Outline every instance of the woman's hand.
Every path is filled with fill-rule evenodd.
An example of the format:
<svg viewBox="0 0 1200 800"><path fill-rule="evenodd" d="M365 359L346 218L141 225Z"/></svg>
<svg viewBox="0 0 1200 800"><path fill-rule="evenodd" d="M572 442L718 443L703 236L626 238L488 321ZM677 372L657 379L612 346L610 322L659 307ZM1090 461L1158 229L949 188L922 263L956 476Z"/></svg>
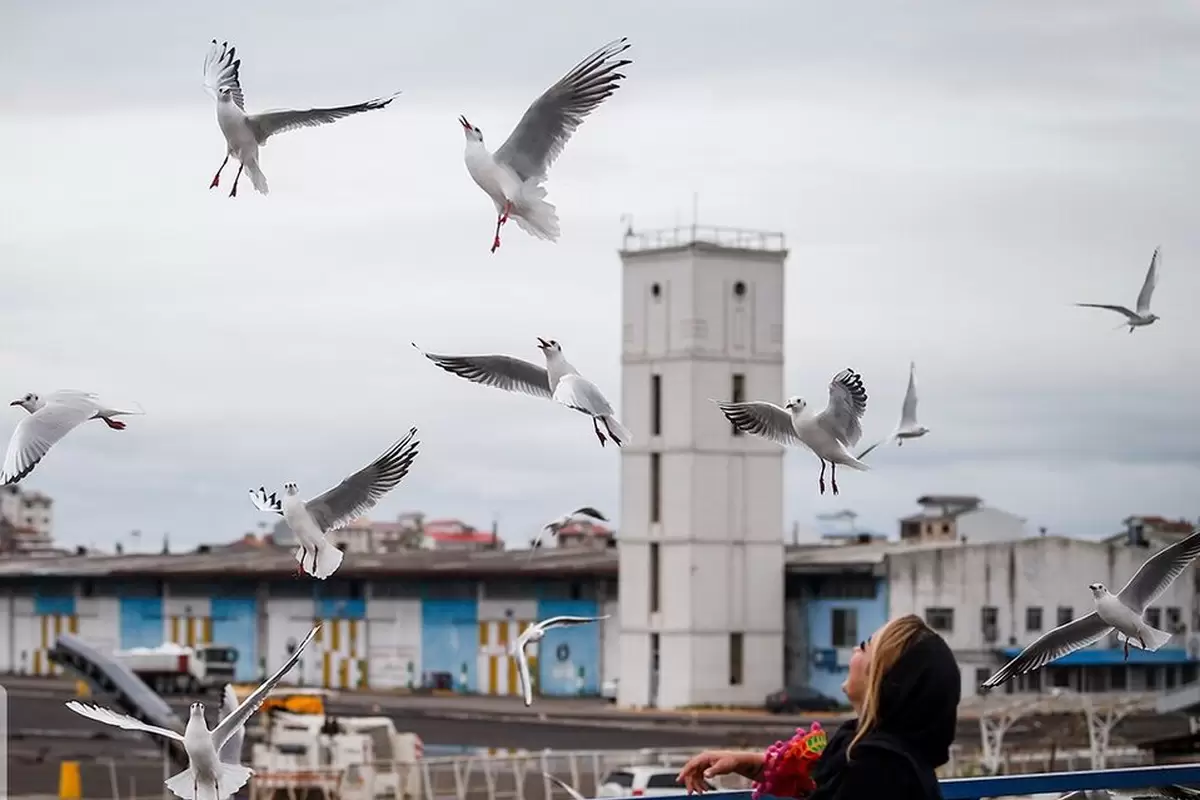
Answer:
<svg viewBox="0 0 1200 800"><path fill-rule="evenodd" d="M712 750L703 752L688 761L677 776L677 781L685 785L688 793L703 793L707 788L706 779L726 774L734 773L755 781L763 770L764 754L755 752L723 751Z"/></svg>

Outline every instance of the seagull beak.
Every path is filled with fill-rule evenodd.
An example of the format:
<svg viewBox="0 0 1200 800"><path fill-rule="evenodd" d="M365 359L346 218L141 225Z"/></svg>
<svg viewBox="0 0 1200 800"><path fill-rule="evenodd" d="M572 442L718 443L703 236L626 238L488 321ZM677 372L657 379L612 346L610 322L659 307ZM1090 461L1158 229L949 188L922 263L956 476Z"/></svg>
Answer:
<svg viewBox="0 0 1200 800"><path fill-rule="evenodd" d="M465 117L460 115L459 120L460 123L465 130L469 131L473 129L473 126L469 123Z"/></svg>
<svg viewBox="0 0 1200 800"><path fill-rule="evenodd" d="M23 403L22 402L21 400L15 400L10 403L10 406L19 406Z"/></svg>
<svg viewBox="0 0 1200 800"><path fill-rule="evenodd" d="M541 349L547 349L550 347L550 343L540 337L537 337L538 343L538 347Z"/></svg>

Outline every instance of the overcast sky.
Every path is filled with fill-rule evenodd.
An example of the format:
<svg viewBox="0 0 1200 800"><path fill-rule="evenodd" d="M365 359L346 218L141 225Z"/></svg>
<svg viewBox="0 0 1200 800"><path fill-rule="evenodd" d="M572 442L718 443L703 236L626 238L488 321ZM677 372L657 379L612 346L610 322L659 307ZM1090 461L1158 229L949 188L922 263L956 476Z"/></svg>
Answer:
<svg viewBox="0 0 1200 800"><path fill-rule="evenodd" d="M891 533L923 492L972 493L1060 534L1112 533L1129 513L1200 516L1200 318L1200 193L1200 10L1179 2L784 2L433 3L326 2L165 4L148 0L26 2L0 6L0 271L0 394L79 388L140 402L148 412L119 433L91 422L60 443L22 485L53 495L61 541L109 546L133 529L183 545L232 539L265 518L247 501L247 488L295 480L309 497L362 466L415 424L425 445L411 475L376 508L377 519L413 508L487 527L495 516L509 541L522 541L546 519L585 503L618 515L618 453L600 447L578 414L457 380L424 361L408 342L442 353L502 352L536 360L535 335L561 340L574 364L618 400L622 214L641 230L689 222L695 192L701 222L787 233L787 393L822 398L831 374L849 364L862 373L870 396L864 445L896 424L910 358L917 362L925 440L873 454L874 471L842 476L840 498L816 494L817 460L805 451L788 455L786 519L811 529L814 514L853 507L864 525ZM620 35L633 41L625 85L582 125L549 175L549 200L558 206L563 238L548 245L507 226L502 250L489 256L493 206L464 170L458 114L465 114L496 147L539 93L591 50ZM262 198L244 181L237 199L207 186L225 151L200 69L211 38L236 44L248 110L351 103L403 90L389 109L271 139L261 156L272 194ZM1071 307L1075 301L1133 304L1155 245L1163 246L1155 325L1128 335L1110 312ZM3 439L25 412L1 405Z"/></svg>

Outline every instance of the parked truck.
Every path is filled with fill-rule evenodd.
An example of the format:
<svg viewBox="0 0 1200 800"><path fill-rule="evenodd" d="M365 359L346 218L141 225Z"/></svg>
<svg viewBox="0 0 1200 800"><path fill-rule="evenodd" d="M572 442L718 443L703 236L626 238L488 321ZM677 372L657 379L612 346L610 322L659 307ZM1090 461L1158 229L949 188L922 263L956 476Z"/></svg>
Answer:
<svg viewBox="0 0 1200 800"><path fill-rule="evenodd" d="M212 644L191 647L167 643L155 648L135 648L114 653L114 658L126 666L160 695L209 693L220 690L227 683L233 682L238 653L234 647Z"/></svg>

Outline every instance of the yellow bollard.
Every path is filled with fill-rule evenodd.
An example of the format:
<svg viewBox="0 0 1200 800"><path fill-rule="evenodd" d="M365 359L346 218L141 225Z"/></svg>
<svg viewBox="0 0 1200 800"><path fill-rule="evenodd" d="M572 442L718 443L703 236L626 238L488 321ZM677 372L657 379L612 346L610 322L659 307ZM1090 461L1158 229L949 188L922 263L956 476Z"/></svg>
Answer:
<svg viewBox="0 0 1200 800"><path fill-rule="evenodd" d="M78 698L86 698L90 697L90 687L85 681L79 680L76 683L76 693Z"/></svg>
<svg viewBox="0 0 1200 800"><path fill-rule="evenodd" d="M81 791L80 769L78 761L63 761L60 765L59 800L81 800L82 796Z"/></svg>

